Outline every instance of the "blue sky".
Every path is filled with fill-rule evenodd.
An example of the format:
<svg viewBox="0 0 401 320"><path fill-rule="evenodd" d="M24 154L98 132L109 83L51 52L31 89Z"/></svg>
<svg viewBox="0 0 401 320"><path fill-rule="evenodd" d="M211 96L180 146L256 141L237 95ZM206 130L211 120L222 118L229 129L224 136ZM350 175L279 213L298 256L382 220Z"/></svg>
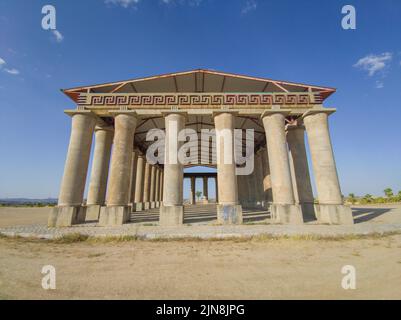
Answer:
<svg viewBox="0 0 401 320"><path fill-rule="evenodd" d="M75 106L58 89L69 87L191 69L202 68L336 87L339 91L326 101L325 106L338 108L338 112L330 120L332 137L343 193L380 194L386 186L401 191L401 127L398 122L401 116L401 2L397 0L331 1L311 0L298 1L288 0L128 0L42 1L0 0L0 143L1 147L0 168L0 197L57 197L70 133L70 120L62 111ZM57 34L41 29L42 7L47 4L55 5L57 12ZM357 16L357 30L344 30L341 26L341 8L347 4L355 5Z"/></svg>

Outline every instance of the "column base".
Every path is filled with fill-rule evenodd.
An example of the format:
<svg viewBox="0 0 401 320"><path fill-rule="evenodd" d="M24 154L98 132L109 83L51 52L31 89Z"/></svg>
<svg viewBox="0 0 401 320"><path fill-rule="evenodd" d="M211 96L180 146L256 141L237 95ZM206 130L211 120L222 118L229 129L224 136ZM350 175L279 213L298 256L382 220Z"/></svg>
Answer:
<svg viewBox="0 0 401 320"><path fill-rule="evenodd" d="M183 225L184 221L184 206L163 206L163 204L160 208L160 214L159 225L162 226L179 226Z"/></svg>
<svg viewBox="0 0 401 320"><path fill-rule="evenodd" d="M160 203L161 202L157 201L155 203L155 208L160 208Z"/></svg>
<svg viewBox="0 0 401 320"><path fill-rule="evenodd" d="M88 205L86 209L86 216L85 221L98 221L99 219L101 207L101 205Z"/></svg>
<svg viewBox="0 0 401 320"><path fill-rule="evenodd" d="M151 206L150 202L144 202L143 205L143 210L148 210L152 207Z"/></svg>
<svg viewBox="0 0 401 320"><path fill-rule="evenodd" d="M100 212L99 225L102 226L117 226L122 225L130 220L130 208L127 206L115 206L111 207L102 207Z"/></svg>
<svg viewBox="0 0 401 320"><path fill-rule="evenodd" d="M144 204L142 203L133 203L132 206L132 212L139 212L144 210Z"/></svg>
<svg viewBox="0 0 401 320"><path fill-rule="evenodd" d="M78 224L85 222L86 211L86 207L80 206L64 206L60 207L56 207L51 210L48 220L48 227L69 227L73 225Z"/></svg>
<svg viewBox="0 0 401 320"><path fill-rule="evenodd" d="M255 201L245 200L240 202L243 208L253 209L256 208L256 204Z"/></svg>
<svg viewBox="0 0 401 320"><path fill-rule="evenodd" d="M353 225L354 221L351 208L345 205L324 204L315 205L315 210L317 219L321 223L341 225Z"/></svg>
<svg viewBox="0 0 401 320"><path fill-rule="evenodd" d="M152 209L156 208L156 202L150 202L150 208Z"/></svg>
<svg viewBox="0 0 401 320"><path fill-rule="evenodd" d="M300 205L290 204L274 204L274 203L270 206L271 216L272 220L277 223L286 224L298 225L304 223L302 212L302 209Z"/></svg>
<svg viewBox="0 0 401 320"><path fill-rule="evenodd" d="M257 201L256 206L257 209L267 209L267 202L264 200L260 200L262 201Z"/></svg>
<svg viewBox="0 0 401 320"><path fill-rule="evenodd" d="M317 220L317 217L315 211L315 204L313 203L302 203L299 205L301 205L303 216L305 222L309 221L313 221Z"/></svg>
<svg viewBox="0 0 401 320"><path fill-rule="evenodd" d="M218 204L217 207L217 213L218 223L220 224L229 225L238 224L242 224L243 222L242 206L240 205L228 205Z"/></svg>

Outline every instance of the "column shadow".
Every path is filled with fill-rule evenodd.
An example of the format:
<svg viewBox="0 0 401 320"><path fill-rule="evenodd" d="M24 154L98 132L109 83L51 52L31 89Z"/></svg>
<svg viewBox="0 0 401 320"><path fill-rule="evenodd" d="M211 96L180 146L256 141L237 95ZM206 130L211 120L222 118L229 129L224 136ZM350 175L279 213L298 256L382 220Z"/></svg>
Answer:
<svg viewBox="0 0 401 320"><path fill-rule="evenodd" d="M388 208L352 208L353 218L354 216L354 220L355 224L369 221L386 213L392 210Z"/></svg>

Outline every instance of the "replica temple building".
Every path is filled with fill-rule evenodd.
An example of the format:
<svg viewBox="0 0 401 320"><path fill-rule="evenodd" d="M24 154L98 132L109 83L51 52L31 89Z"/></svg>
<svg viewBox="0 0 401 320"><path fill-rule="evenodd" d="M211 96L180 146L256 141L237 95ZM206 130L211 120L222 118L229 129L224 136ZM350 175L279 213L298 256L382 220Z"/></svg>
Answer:
<svg viewBox="0 0 401 320"><path fill-rule="evenodd" d="M67 227L87 221L98 221L100 226L117 226L130 222L132 213L160 209L159 226L183 225L186 208L183 197L184 177L191 180L190 204L195 204L195 179L203 179L203 203L214 202L209 198L208 182L211 178L215 182L217 220L219 224L243 224L243 208L258 208L270 211L271 223L298 224L311 220L324 224L353 224L351 209L344 205L329 131L328 117L337 110L323 106L324 100L336 91L332 88L205 70L194 70L150 77L67 89L62 91L75 102L76 108L64 112L71 117L71 134L57 207L49 215L49 227ZM227 154L235 158L235 134L220 136L221 132L234 132L235 128L244 132L252 130L252 151L253 171L246 175L238 174L239 164L225 160ZM199 140L197 154L188 156L197 158L187 164L172 160L183 142L171 134L189 128L202 140L201 131L215 129L214 144ZM146 137L151 129L162 129L165 137L158 141L163 151L157 153L165 161L151 162L146 155L154 142ZM196 164L217 168L217 173L184 173L185 168ZM307 137L317 195L313 195L305 138ZM92 147L94 143L87 199L84 196Z"/></svg>

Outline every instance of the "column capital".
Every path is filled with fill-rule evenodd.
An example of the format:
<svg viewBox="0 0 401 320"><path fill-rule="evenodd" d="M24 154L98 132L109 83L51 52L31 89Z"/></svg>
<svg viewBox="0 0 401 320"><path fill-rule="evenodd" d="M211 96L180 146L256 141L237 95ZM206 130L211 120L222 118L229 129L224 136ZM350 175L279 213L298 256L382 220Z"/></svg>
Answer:
<svg viewBox="0 0 401 320"><path fill-rule="evenodd" d="M301 117L303 119L308 116L320 113L324 113L328 115L328 116L336 112L337 110L334 108L317 108L315 109L311 109L305 112Z"/></svg>
<svg viewBox="0 0 401 320"><path fill-rule="evenodd" d="M100 118L94 113L90 110L86 110L72 109L66 109L68 110L64 110L64 113L71 117L75 116L76 115L86 115L91 116L98 120L100 120Z"/></svg>
<svg viewBox="0 0 401 320"><path fill-rule="evenodd" d="M165 111L161 112L162 116L165 117L171 115L179 115L183 116L187 121L188 119L188 112L186 111L177 110L173 111L174 110L168 110L170 111Z"/></svg>
<svg viewBox="0 0 401 320"><path fill-rule="evenodd" d="M291 112L291 110L285 109L267 109L262 112L261 117L262 119L268 116L275 114L283 114L281 115L286 116L290 114Z"/></svg>
<svg viewBox="0 0 401 320"><path fill-rule="evenodd" d="M222 114L226 113L229 114L234 115L232 116L236 116L240 113L236 110L225 110L221 109L223 110L213 111L212 113L212 117L214 118L219 115Z"/></svg>
<svg viewBox="0 0 401 320"><path fill-rule="evenodd" d="M132 116L136 118L138 118L138 115L136 111L132 110L112 110L108 111L108 113L114 116L123 115L127 115Z"/></svg>

